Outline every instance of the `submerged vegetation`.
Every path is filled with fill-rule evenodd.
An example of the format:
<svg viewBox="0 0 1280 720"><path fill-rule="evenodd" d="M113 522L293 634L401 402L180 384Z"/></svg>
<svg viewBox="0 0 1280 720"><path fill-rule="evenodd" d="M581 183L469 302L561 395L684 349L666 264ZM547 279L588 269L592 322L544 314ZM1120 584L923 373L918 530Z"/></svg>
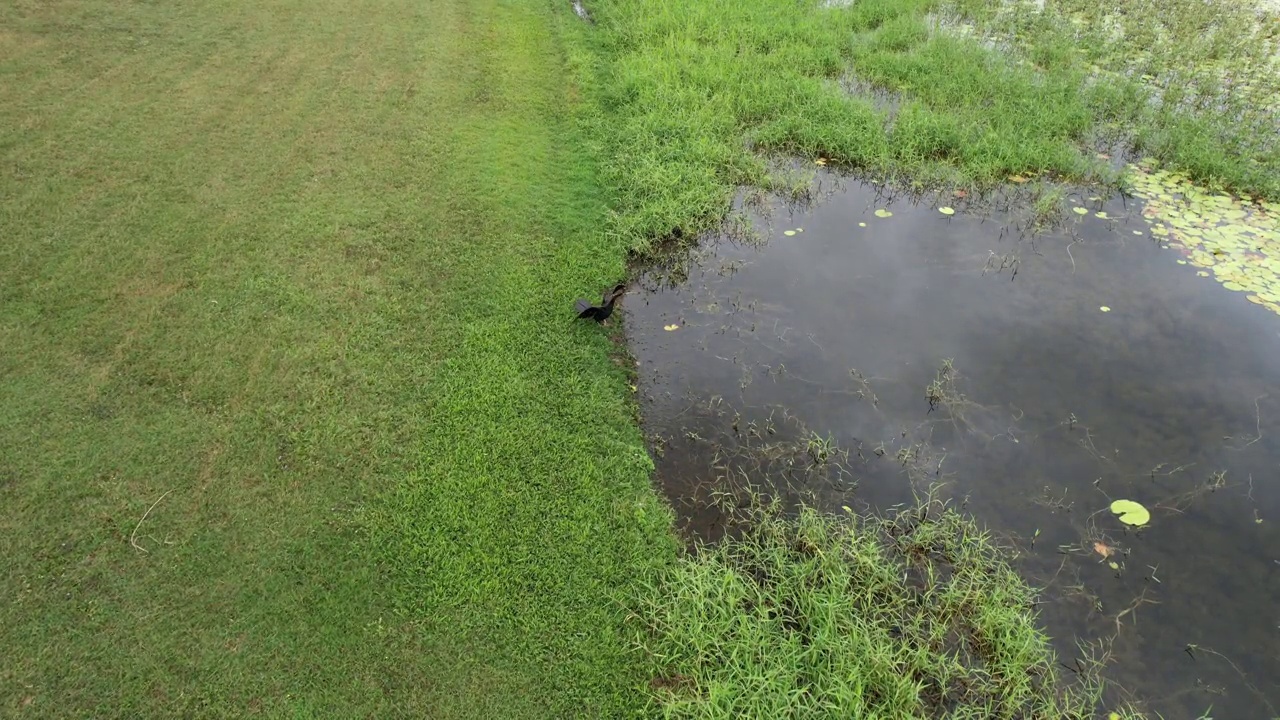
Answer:
<svg viewBox="0 0 1280 720"><path fill-rule="evenodd" d="M1273 199L1280 197L1280 153L1275 89L1275 14L1256 13L1247 5L1127 0L1118 8L1088 2L1050 3L1045 9L976 0L951 4L930 0L861 0L855 3L743 0L673 3L656 0L599 0L590 6L598 22L589 37L598 115L594 130L616 198L614 230L641 252L656 240L705 229L721 221L735 186L784 184L772 158L797 155L836 167L923 184L990 184L1037 175L1122 186L1124 170L1098 150L1106 147L1150 154L1204 184Z"/></svg>
<svg viewBox="0 0 1280 720"><path fill-rule="evenodd" d="M824 515L808 507L789 517L778 502L747 504L748 510L729 509L737 531L733 539L704 547L675 566L651 592L637 632L638 642L653 661L655 702L667 718L808 717L1027 719L1093 718L1101 695L1094 664L1069 681L1062 676L1046 636L1037 628L1036 597L1006 562L1008 554L968 519L934 500L884 519Z"/></svg>

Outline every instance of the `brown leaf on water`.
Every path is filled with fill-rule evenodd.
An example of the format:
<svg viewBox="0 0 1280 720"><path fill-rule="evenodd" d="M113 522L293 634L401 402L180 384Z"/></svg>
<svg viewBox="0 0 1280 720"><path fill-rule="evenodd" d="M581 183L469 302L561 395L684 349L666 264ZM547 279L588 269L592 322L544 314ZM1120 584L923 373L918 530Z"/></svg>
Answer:
<svg viewBox="0 0 1280 720"><path fill-rule="evenodd" d="M1115 553L1115 549L1101 542L1094 542L1093 549L1104 558L1108 558Z"/></svg>

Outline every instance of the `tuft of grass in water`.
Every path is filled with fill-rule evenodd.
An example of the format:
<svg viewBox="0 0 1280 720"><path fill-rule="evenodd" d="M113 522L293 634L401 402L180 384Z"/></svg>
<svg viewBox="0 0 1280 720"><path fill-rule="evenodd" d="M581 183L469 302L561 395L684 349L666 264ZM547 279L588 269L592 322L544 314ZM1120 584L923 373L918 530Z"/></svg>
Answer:
<svg viewBox="0 0 1280 720"><path fill-rule="evenodd" d="M1031 223L1036 226L1049 226L1061 220L1066 206L1066 192L1063 188L1054 185L1040 184L1034 190L1031 212Z"/></svg>
<svg viewBox="0 0 1280 720"><path fill-rule="evenodd" d="M1004 718L1064 719L1094 717L1102 690L1093 678L1063 678L1047 637L1036 627L1036 595L1006 562L1007 554L970 520L934 500L883 519L826 515L805 506L796 514L786 514L778 502L758 502L730 512L736 532L716 545L703 545L672 568L651 589L637 618L636 642L650 658L654 675L652 702L663 717L708 719L745 717Z"/></svg>
<svg viewBox="0 0 1280 720"><path fill-rule="evenodd" d="M1234 101L1214 110L1178 95L1179 84L1170 81L1160 97L1131 73L1101 72L1104 55L1119 52L1088 25L1068 32L1052 18L1068 15L1012 13L1006 4L985 0L946 4L938 0L863 0L850 4L784 0L711 0L691 4L666 0L599 0L591 5L598 23L585 37L589 52L580 67L591 79L586 85L599 112L589 132L600 148L615 207L612 229L632 248L642 252L675 233L687 239L715 225L727 210L732 192L740 186L790 186L775 178L769 155L827 160L834 167L885 177L909 176L913 184L995 184L1014 174L1048 176L1070 181L1118 184L1121 178L1094 154L1097 144L1118 141L1136 151L1152 153L1206 182L1268 197L1280 197L1280 158L1273 140L1278 124ZM1197 45L1189 57L1228 52L1221 42ZM1085 15L1104 13L1103 6L1075 0ZM1252 94L1259 95L1272 81L1257 77ZM1233 116L1244 112L1252 122L1234 126ZM1214 24L1215 17L1201 10L1198 22ZM1266 40L1258 30L1248 40L1258 46ZM1167 53L1151 62L1174 62Z"/></svg>

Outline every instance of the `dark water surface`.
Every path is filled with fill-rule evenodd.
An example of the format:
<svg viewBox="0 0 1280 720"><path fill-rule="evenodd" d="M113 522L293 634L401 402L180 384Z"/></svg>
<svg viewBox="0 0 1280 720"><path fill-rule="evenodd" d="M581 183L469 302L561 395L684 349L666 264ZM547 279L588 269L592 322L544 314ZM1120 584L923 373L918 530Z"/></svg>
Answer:
<svg viewBox="0 0 1280 720"><path fill-rule="evenodd" d="M1083 655L1078 641L1112 653L1107 678L1165 718L1253 718L1277 717L1280 694L1280 318L1176 261L1177 255L1153 242L1136 206L1106 201L1110 221L1094 217L1099 201L1061 231L1028 237L1001 213L941 215L934 207L877 199L876 187L825 180L824 198L805 210L780 206L752 215L767 242L760 246L708 240L683 278L655 270L625 301L626 326L639 366L644 425L654 444L660 482L693 534L715 537L718 517L705 501L730 478L806 491L821 505L884 509L934 485L1021 553L1018 564L1030 581L1047 589L1041 615L1066 664ZM1106 508L1120 498L1139 501L1153 513L1148 527L1129 530ZM928 393L947 359L955 367Z"/></svg>

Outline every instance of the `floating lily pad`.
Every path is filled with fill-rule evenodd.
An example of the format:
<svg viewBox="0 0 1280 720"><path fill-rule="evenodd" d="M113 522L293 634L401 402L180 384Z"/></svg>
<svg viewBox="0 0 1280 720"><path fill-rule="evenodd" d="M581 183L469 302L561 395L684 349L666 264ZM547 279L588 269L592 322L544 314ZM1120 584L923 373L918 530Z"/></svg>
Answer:
<svg viewBox="0 0 1280 720"><path fill-rule="evenodd" d="M860 222L859 221L858 226L863 228L867 227L867 224L864 222Z"/></svg>
<svg viewBox="0 0 1280 720"><path fill-rule="evenodd" d="M1084 215L1088 213L1088 211L1086 208L1077 206L1077 207L1072 208L1073 212L1079 215Z"/></svg>
<svg viewBox="0 0 1280 720"><path fill-rule="evenodd" d="M1192 184L1185 175L1158 169L1158 162L1144 161L1130 167L1134 184L1134 194L1146 202L1141 216L1152 225L1150 234L1172 241L1169 246L1179 249L1187 264L1200 268L1212 268L1212 273L1198 272L1201 277L1213 277L1229 290L1245 293L1249 300L1279 314L1280 303L1269 299L1272 292L1280 289L1280 219L1263 204L1245 196L1236 197L1220 192L1209 192Z"/></svg>
<svg viewBox="0 0 1280 720"><path fill-rule="evenodd" d="M892 216L894 214L892 212L884 208L880 208L875 211L875 216L881 218L887 218Z"/></svg>
<svg viewBox="0 0 1280 720"><path fill-rule="evenodd" d="M949 206L938 207L939 213L950 216L955 214L955 210Z"/></svg>
<svg viewBox="0 0 1280 720"><path fill-rule="evenodd" d="M1150 512L1142 505L1134 501L1121 499L1113 501L1110 506L1110 510L1118 516L1121 522L1134 526L1142 526L1148 523L1150 519Z"/></svg>
<svg viewBox="0 0 1280 720"><path fill-rule="evenodd" d="M1099 307L1099 310L1104 313L1106 313L1111 312L1111 308L1108 306L1103 305Z"/></svg>
<svg viewBox="0 0 1280 720"><path fill-rule="evenodd" d="M672 324L664 326L664 331L673 331L678 330L680 326L677 324Z"/></svg>
<svg viewBox="0 0 1280 720"><path fill-rule="evenodd" d="M794 230L786 230L782 233L786 236L792 236L796 235L796 231Z"/></svg>
<svg viewBox="0 0 1280 720"><path fill-rule="evenodd" d="M1110 219L1108 214L1104 211L1099 211L1095 213L1095 217L1102 219Z"/></svg>

